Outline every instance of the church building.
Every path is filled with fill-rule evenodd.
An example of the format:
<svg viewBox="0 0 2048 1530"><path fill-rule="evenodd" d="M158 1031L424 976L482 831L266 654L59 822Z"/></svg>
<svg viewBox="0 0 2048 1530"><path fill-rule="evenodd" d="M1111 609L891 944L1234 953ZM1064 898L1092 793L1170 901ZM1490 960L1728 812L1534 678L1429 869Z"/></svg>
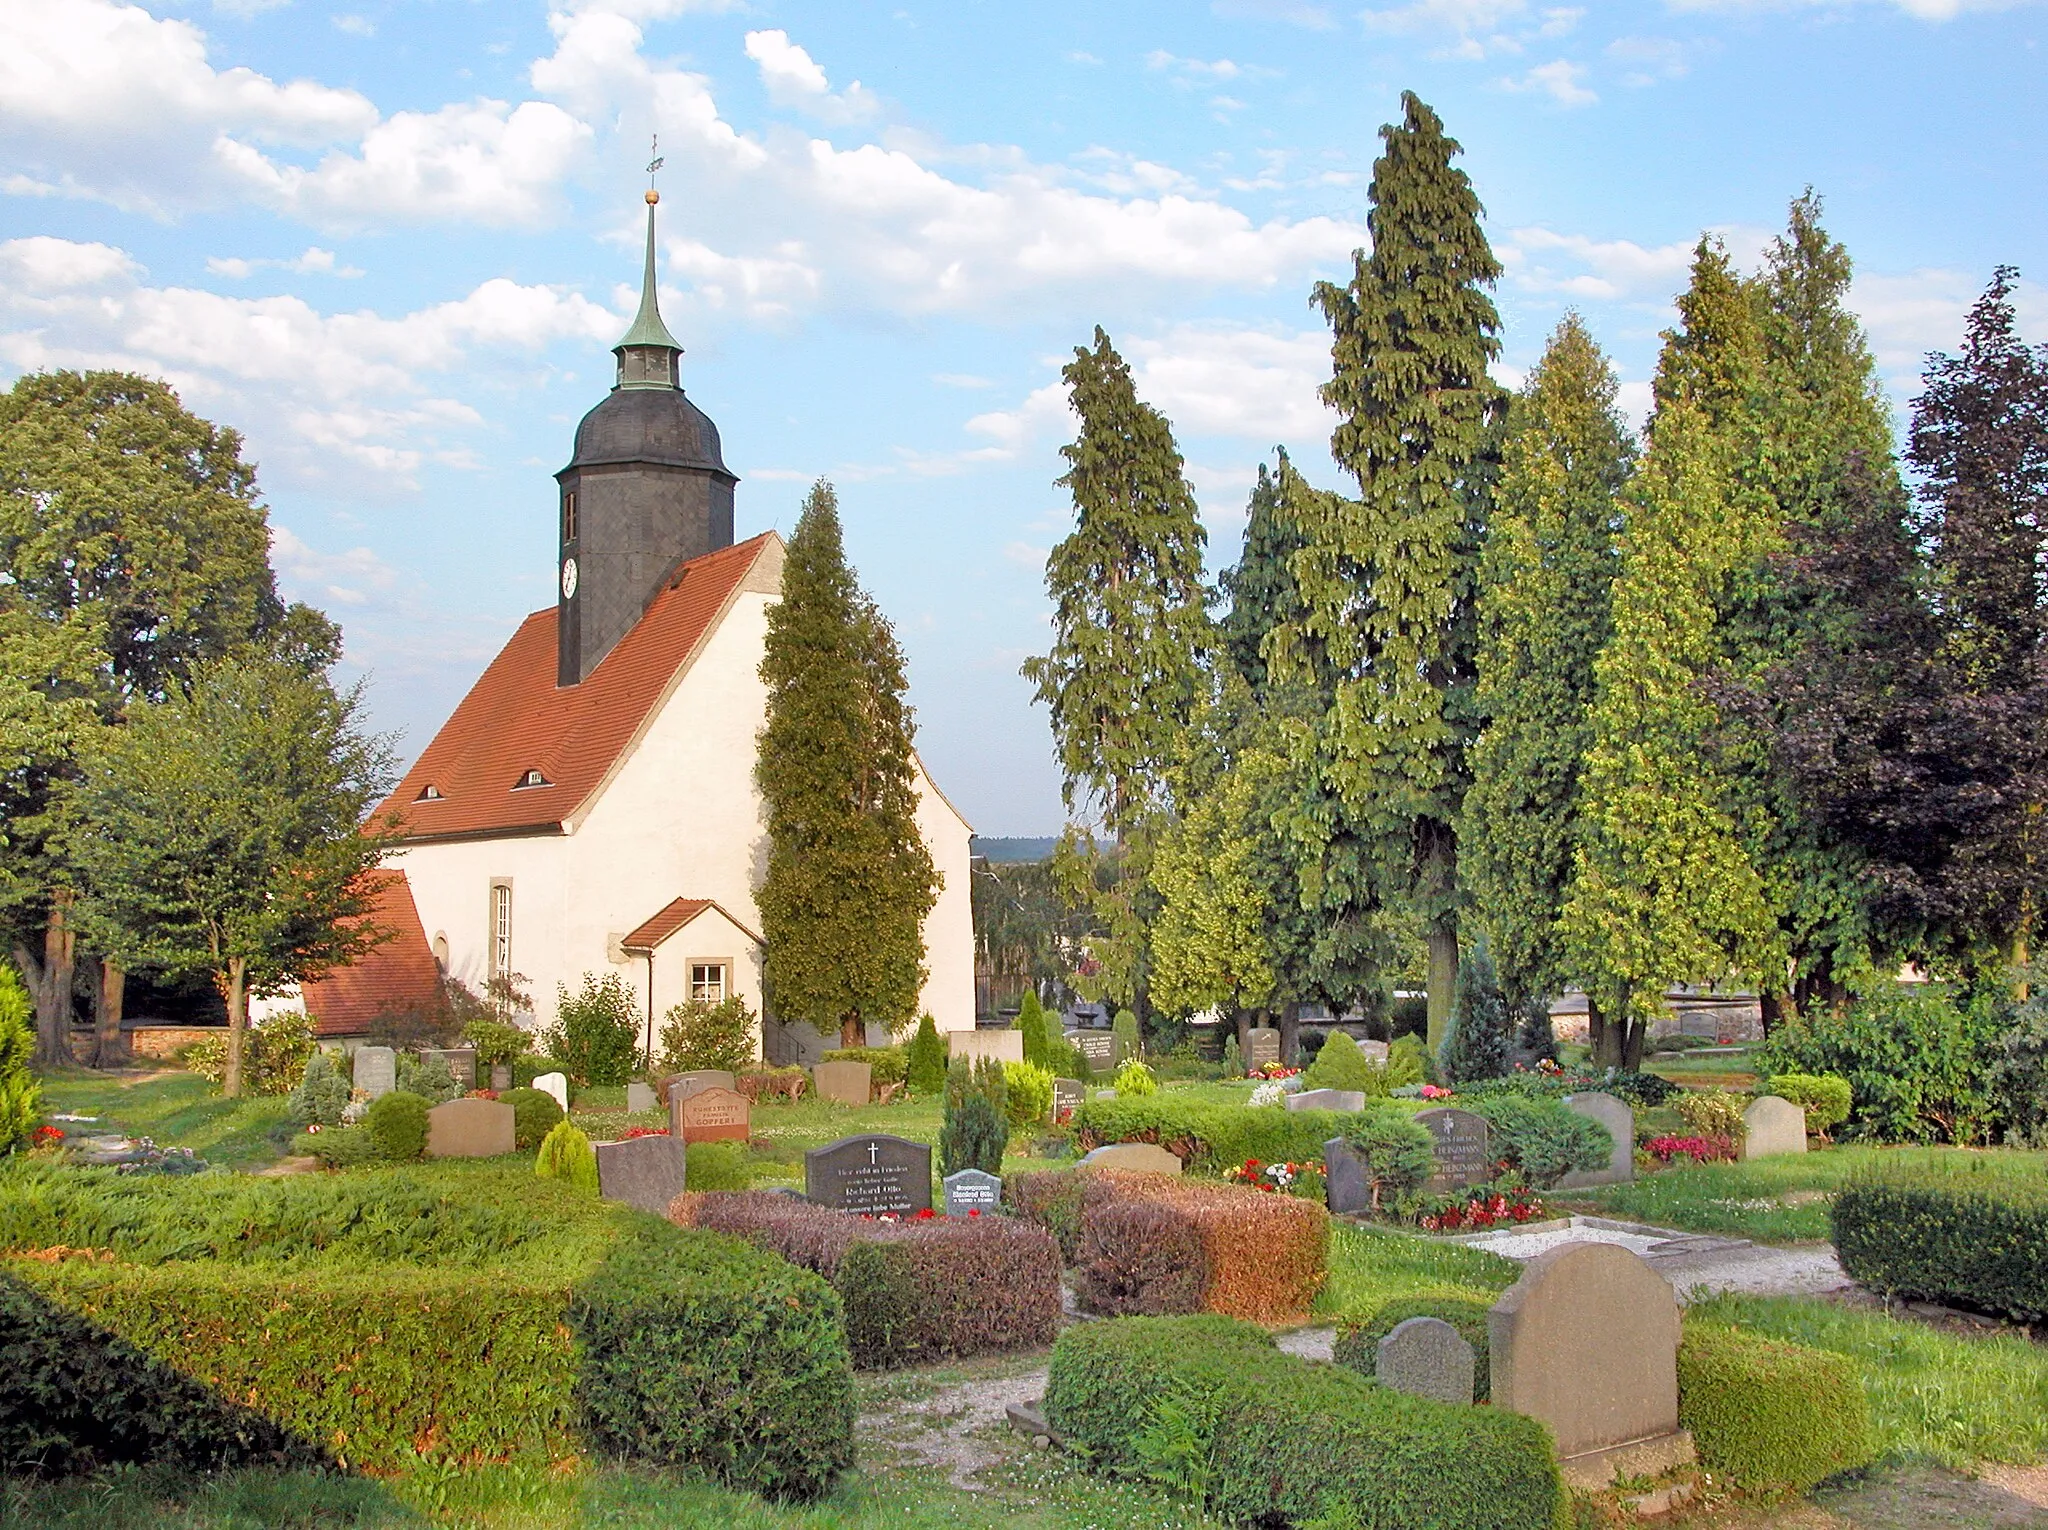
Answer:
<svg viewBox="0 0 2048 1530"><path fill-rule="evenodd" d="M761 1014L763 945L754 897L767 865L766 817L753 772L768 696L759 674L770 608L779 597L784 545L773 530L734 542L735 475L724 465L717 428L680 386L681 349L658 313L653 204L650 190L642 302L618 346L615 388L578 424L571 461L558 474L557 602L527 617L409 770L386 806L401 815L405 834L380 876L376 922L396 936L299 995L322 1037L364 1036L391 1012L431 1007L443 973L479 991L496 975L524 978L539 1027L554 1023L557 984L576 990L586 973L616 972L632 987L652 1026L683 1000L739 997ZM918 763L918 824L944 884L923 928L928 971L921 1002L943 1031L975 1026L968 825ZM838 1041L768 1021L770 1059L796 1061Z"/></svg>

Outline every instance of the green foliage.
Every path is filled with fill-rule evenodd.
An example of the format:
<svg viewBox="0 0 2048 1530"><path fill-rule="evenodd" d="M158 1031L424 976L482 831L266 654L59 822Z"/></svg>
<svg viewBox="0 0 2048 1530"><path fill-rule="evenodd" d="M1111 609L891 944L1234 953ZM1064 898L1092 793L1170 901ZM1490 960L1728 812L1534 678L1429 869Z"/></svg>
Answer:
<svg viewBox="0 0 2048 1530"><path fill-rule="evenodd" d="M1885 1294L1942 1302L2036 1323L2048 1317L2048 1186L1993 1175L1974 1162L1960 1167L1874 1174L1855 1179L1836 1195L1829 1210L1831 1235L1845 1271L1860 1284Z"/></svg>
<svg viewBox="0 0 2048 1530"><path fill-rule="evenodd" d="M1340 1134L1362 1165L1374 1206L1385 1208L1418 1189L1434 1170L1434 1140L1428 1129L1402 1110L1382 1108L1343 1116Z"/></svg>
<svg viewBox="0 0 2048 1530"><path fill-rule="evenodd" d="M1309 1089L1329 1088L1364 1092L1370 1096L1383 1096L1388 1088L1385 1068L1366 1057L1349 1033L1332 1030L1302 1076L1303 1087Z"/></svg>
<svg viewBox="0 0 2048 1530"><path fill-rule="evenodd" d="M1395 1037L1390 1045L1388 1060L1384 1070L1386 1087L1390 1090L1431 1081L1433 1077L1430 1052L1423 1038L1413 1033Z"/></svg>
<svg viewBox="0 0 2048 1530"><path fill-rule="evenodd" d="M1743 1102L1727 1091L1716 1087L1707 1089L1686 1091L1677 1096L1676 1111L1684 1125L1694 1134L1726 1136L1739 1145L1746 1133Z"/></svg>
<svg viewBox="0 0 2048 1530"><path fill-rule="evenodd" d="M1009 1062L1004 1064L1008 1122L1013 1130L1042 1126L1051 1119L1054 1094L1054 1075L1046 1068L1028 1061L1021 1063Z"/></svg>
<svg viewBox="0 0 2048 1530"><path fill-rule="evenodd" d="M1148 1140L1170 1148L1196 1169L1217 1174L1252 1157L1265 1162L1307 1162L1322 1157L1322 1144L1361 1118L1357 1113L1310 1110L1251 1109L1241 1105L1205 1103L1177 1090L1143 1096L1084 1100L1069 1123L1078 1145L1085 1149L1116 1142ZM1412 1124L1407 1112L1391 1112Z"/></svg>
<svg viewBox="0 0 2048 1530"><path fill-rule="evenodd" d="M701 1070L739 1071L758 1059L756 1016L743 999L735 994L716 1004L696 999L671 1007L664 1018L659 1035L658 1067L664 1073Z"/></svg>
<svg viewBox="0 0 2048 1530"><path fill-rule="evenodd" d="M1514 1037L1514 1018L1498 983L1489 944L1483 936L1471 943L1462 954L1452 1009L1450 1031L1440 1052L1440 1072L1447 1082L1458 1083L1501 1076L1510 1070Z"/></svg>
<svg viewBox="0 0 2048 1530"><path fill-rule="evenodd" d="M316 1050L307 1061L301 1082L291 1093L288 1106L290 1119L300 1126L316 1124L326 1127L338 1126L351 1095L350 1086L326 1051Z"/></svg>
<svg viewBox="0 0 2048 1530"><path fill-rule="evenodd" d="M927 1097L940 1093L945 1087L947 1056L946 1044L938 1032L933 1017L928 1013L921 1016L916 1030L907 1050L905 1078L913 1095Z"/></svg>
<svg viewBox="0 0 2048 1530"><path fill-rule="evenodd" d="M515 1145L523 1151L537 1148L553 1128L565 1118L559 1104L548 1092L529 1088L517 1088L500 1093L500 1102L512 1105L515 1112Z"/></svg>
<svg viewBox="0 0 2048 1530"><path fill-rule="evenodd" d="M481 1078L487 1080L492 1066L509 1065L527 1051L532 1039L529 1033L517 1025L482 1017L474 1017L465 1022L462 1034L477 1051L476 1063Z"/></svg>
<svg viewBox="0 0 2048 1530"><path fill-rule="evenodd" d="M317 1049L309 1020L303 1011L280 1011L251 1026L243 1036L242 1083L245 1093L270 1096L288 1094L302 1079L306 1065ZM181 1060L195 1073L213 1083L224 1083L227 1069L228 1040L224 1034L202 1039L184 1049Z"/></svg>
<svg viewBox="0 0 2048 1530"><path fill-rule="evenodd" d="M423 1156L428 1134L428 1102L419 1096L394 1089L373 1101L364 1116L362 1125L376 1146L380 1156L391 1161L409 1161Z"/></svg>
<svg viewBox="0 0 2048 1530"><path fill-rule="evenodd" d="M1044 1066L1047 1048L1044 1014L1036 990L1027 989L1021 1001L1019 1014L1011 1027L1023 1035L1024 1062Z"/></svg>
<svg viewBox="0 0 2048 1530"><path fill-rule="evenodd" d="M29 1069L35 1047L35 1035L30 1021L31 1009L27 993L12 965L0 960L0 1157L25 1144L40 1115L40 1088Z"/></svg>
<svg viewBox="0 0 2048 1530"><path fill-rule="evenodd" d="M939 878L916 822L917 772L902 653L888 621L859 586L845 558L835 492L822 480L812 487L787 548L779 602L771 606L760 674L768 689L768 707L755 769L765 808L769 846L765 880L757 896L766 944L764 978L777 1015L858 1044L868 1020L897 1031L912 1022L927 969L921 925L936 901Z"/></svg>
<svg viewBox="0 0 2048 1530"><path fill-rule="evenodd" d="M460 1096L465 1091L454 1075L451 1065L443 1058L421 1058L409 1053L401 1053L396 1060L396 1089L418 1095L432 1105L442 1103Z"/></svg>
<svg viewBox="0 0 2048 1530"><path fill-rule="evenodd" d="M638 1059L642 1012L635 992L618 972L584 973L579 991L572 995L566 986L557 984L557 1022L541 1039L549 1055L558 1060L571 1080L580 1085L618 1085L629 1081Z"/></svg>
<svg viewBox="0 0 2048 1530"><path fill-rule="evenodd" d="M1987 1137L1996 1105L1991 1087L2000 1020L1998 1005L1987 995L1963 996L1943 984L1902 985L1880 978L1846 1010L1808 1012L1778 1027L1754 1056L1754 1065L1763 1076L1785 1073L1833 1075L1847 1080L1854 1100L1848 1126L1853 1135L1891 1142L1976 1142Z"/></svg>
<svg viewBox="0 0 2048 1530"><path fill-rule="evenodd" d="M1092 1080L1093 1074L1085 1055L1076 1044L1069 1041L1063 1034L1049 1041L1046 1067L1057 1078L1065 1078L1086 1084Z"/></svg>
<svg viewBox="0 0 2048 1530"><path fill-rule="evenodd" d="M1136 1015L1127 1009L1119 1009L1114 1015L1111 1028L1112 1042L1112 1066L1119 1067L1128 1060L1139 1057L1142 1051Z"/></svg>
<svg viewBox="0 0 2048 1530"><path fill-rule="evenodd" d="M1115 1073L1112 1083L1119 1098L1141 1097L1155 1093L1159 1087L1152 1071L1143 1061L1134 1056L1125 1060Z"/></svg>
<svg viewBox="0 0 2048 1530"><path fill-rule="evenodd" d="M1490 1401L1490 1338L1489 1315L1496 1296L1446 1287L1395 1296L1347 1313L1338 1326L1333 1351L1333 1361L1370 1378L1376 1375L1378 1342L1404 1321L1417 1317L1432 1317L1450 1324L1474 1348L1474 1401Z"/></svg>
<svg viewBox="0 0 2048 1530"><path fill-rule="evenodd" d="M865 1063L869 1066L871 1083L876 1087L906 1080L909 1063L908 1050L902 1046L876 1047L861 1046L829 1050L821 1054L821 1061L844 1061Z"/></svg>
<svg viewBox="0 0 2048 1530"><path fill-rule="evenodd" d="M745 1143L730 1141L708 1141L689 1144L686 1149L686 1183L689 1190L695 1192L743 1192L751 1189L753 1176L751 1157Z"/></svg>
<svg viewBox="0 0 2048 1530"><path fill-rule="evenodd" d="M535 1161L534 1171L537 1177L559 1179L595 1197L600 1189L596 1156L587 1136L569 1120L565 1119L556 1124L543 1139Z"/></svg>
<svg viewBox="0 0 2048 1530"><path fill-rule="evenodd" d="M1573 1111L1559 1101L1526 1098L1503 1094L1475 1101L1471 1108L1488 1122L1490 1148L1539 1189L1551 1187L1570 1172L1599 1169L1609 1162L1615 1145L1611 1133L1599 1122Z"/></svg>
<svg viewBox="0 0 2048 1530"><path fill-rule="evenodd" d="M1116 1319L1070 1327L1055 1344L1046 1393L1047 1420L1082 1451L1097 1470L1128 1476L1156 1476L1162 1461L1158 1398L1180 1399L1183 1436L1173 1453L1173 1480L1206 1488L1201 1506L1224 1522L1301 1524L1340 1511L1368 1530L1520 1530L1560 1523L1566 1501L1545 1429L1533 1420L1498 1409L1445 1405L1395 1392L1338 1367L1313 1364L1275 1350L1269 1337L1249 1324L1206 1317Z"/></svg>
<svg viewBox="0 0 2048 1530"><path fill-rule="evenodd" d="M967 1059L955 1059L948 1068L943 1122L938 1145L942 1177L970 1167L997 1174L1009 1141L1008 1095L1004 1064L987 1058Z"/></svg>
<svg viewBox="0 0 2048 1530"><path fill-rule="evenodd" d="M328 1169L350 1169L381 1161L382 1157L375 1140L364 1127L357 1126L325 1126L317 1131L310 1129L299 1134L292 1140L291 1149L294 1154L315 1157Z"/></svg>
<svg viewBox="0 0 2048 1530"><path fill-rule="evenodd" d="M1703 1467L1747 1491L1801 1493L1826 1479L1869 1464L1876 1456L1869 1410L1855 1366L1844 1357L1701 1322L1686 1321L1678 1358L1680 1426L1692 1432Z"/></svg>
<svg viewBox="0 0 2048 1530"><path fill-rule="evenodd" d="M1846 1079L1834 1076L1785 1073L1769 1077L1765 1092L1802 1106L1805 1112L1807 1133L1826 1139L1834 1127L1848 1120L1853 1104L1851 1087Z"/></svg>

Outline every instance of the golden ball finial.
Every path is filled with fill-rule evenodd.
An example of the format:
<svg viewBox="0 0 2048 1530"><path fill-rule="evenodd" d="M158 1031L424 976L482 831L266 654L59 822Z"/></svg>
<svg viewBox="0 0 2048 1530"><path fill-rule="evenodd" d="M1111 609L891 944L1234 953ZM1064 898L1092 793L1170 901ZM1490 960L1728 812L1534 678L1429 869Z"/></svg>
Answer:
<svg viewBox="0 0 2048 1530"><path fill-rule="evenodd" d="M657 190L650 188L645 194L645 200L648 205L652 206L658 204L660 198Z"/></svg>

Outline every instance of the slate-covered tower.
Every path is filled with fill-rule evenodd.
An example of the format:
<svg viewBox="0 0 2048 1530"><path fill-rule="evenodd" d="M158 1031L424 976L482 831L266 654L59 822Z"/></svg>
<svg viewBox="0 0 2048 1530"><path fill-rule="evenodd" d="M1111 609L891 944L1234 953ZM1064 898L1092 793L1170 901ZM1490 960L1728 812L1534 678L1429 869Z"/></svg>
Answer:
<svg viewBox="0 0 2048 1530"><path fill-rule="evenodd" d="M577 428L573 459L560 473L558 584L559 686L579 685L640 617L648 602L680 563L734 543L733 492L737 479L723 464L717 428L679 386L680 347L661 319L656 295L654 221L658 194L650 189L642 298L633 324L615 348L618 376L611 394L584 417Z"/></svg>

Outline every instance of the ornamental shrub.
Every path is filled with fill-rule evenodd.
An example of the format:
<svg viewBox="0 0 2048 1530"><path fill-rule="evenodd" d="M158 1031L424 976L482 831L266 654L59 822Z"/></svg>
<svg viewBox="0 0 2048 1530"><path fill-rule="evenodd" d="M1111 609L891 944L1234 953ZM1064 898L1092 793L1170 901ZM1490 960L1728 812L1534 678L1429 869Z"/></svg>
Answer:
<svg viewBox="0 0 2048 1530"><path fill-rule="evenodd" d="M1158 1143L1179 1155L1190 1168L1216 1174L1253 1158L1266 1162L1303 1162L1322 1158L1322 1144L1359 1118L1357 1113L1308 1110L1292 1111L1203 1102L1176 1091L1137 1097L1084 1101L1069 1121L1076 1145L1083 1151L1114 1142L1139 1141ZM1395 1111L1401 1120L1414 1124L1406 1112Z"/></svg>
<svg viewBox="0 0 2048 1530"><path fill-rule="evenodd" d="M409 1161L423 1156L428 1134L428 1102L419 1096L394 1089L373 1101L366 1112L362 1124L382 1158L393 1161Z"/></svg>
<svg viewBox="0 0 2048 1530"><path fill-rule="evenodd" d="M1057 1078L1066 1078L1086 1084L1092 1081L1093 1073L1082 1050L1062 1034L1054 1036L1049 1033L1046 1067Z"/></svg>
<svg viewBox="0 0 2048 1530"><path fill-rule="evenodd" d="M300 1085L291 1092L288 1103L288 1117L297 1125L338 1126L351 1095L349 1084L326 1051L316 1051L308 1061Z"/></svg>
<svg viewBox="0 0 2048 1530"><path fill-rule="evenodd" d="M1601 1123L1571 1110L1560 1101L1500 1095L1473 1102L1472 1109L1489 1123L1489 1147L1534 1186L1549 1189L1571 1172L1597 1170L1608 1163L1614 1150L1613 1137Z"/></svg>
<svg viewBox="0 0 2048 1530"><path fill-rule="evenodd" d="M27 1143L40 1115L40 1088L30 1069L36 1041L30 1018L32 1007L25 987L12 966L0 960L0 1155L4 1155Z"/></svg>
<svg viewBox="0 0 2048 1530"><path fill-rule="evenodd" d="M594 1196L600 1192L597 1164L594 1151L587 1136L569 1120L564 1119L556 1124L542 1141L535 1163L535 1173L538 1177L559 1179Z"/></svg>
<svg viewBox="0 0 2048 1530"><path fill-rule="evenodd" d="M1411 1115L1394 1107L1344 1115L1338 1134L1361 1161L1374 1209L1390 1207L1392 1203L1417 1191L1434 1170L1434 1140L1429 1131Z"/></svg>
<svg viewBox="0 0 2048 1530"><path fill-rule="evenodd" d="M1334 1362L1370 1378L1376 1375L1378 1342L1401 1323L1415 1317L1433 1317L1448 1323L1474 1348L1474 1401L1490 1401L1490 1360L1489 1315L1496 1296L1480 1296L1451 1286L1422 1291L1407 1292L1346 1315L1339 1323L1333 1351Z"/></svg>
<svg viewBox="0 0 2048 1530"><path fill-rule="evenodd" d="M1882 1294L1934 1301L2001 1315L2029 1324L2048 1319L2048 1188L2035 1179L2019 1181L1996 1176L1980 1162L1951 1168L1877 1174L1853 1180L1838 1192L1830 1207L1831 1236L1844 1271L1860 1284Z"/></svg>
<svg viewBox="0 0 2048 1530"><path fill-rule="evenodd" d="M1116 1196L1099 1206L1085 1209L1075 1273L1075 1289L1082 1310L1107 1316L1180 1314L1200 1312L1207 1276L1200 1233L1192 1219L1160 1200L1141 1196Z"/></svg>
<svg viewBox="0 0 2048 1530"><path fill-rule="evenodd" d="M273 1096L286 1095L301 1081L305 1066L317 1047L307 1015L302 1011L282 1011L248 1025L243 1036L242 1083L246 1093ZM226 1070L227 1037L225 1029L185 1048L180 1057L192 1072L217 1085L223 1082Z"/></svg>
<svg viewBox="0 0 2048 1530"><path fill-rule="evenodd" d="M937 1029L933 1017L928 1013L921 1016L906 1054L905 1079L912 1095L928 1097L938 1095L944 1089L947 1063L947 1048Z"/></svg>
<svg viewBox="0 0 2048 1530"><path fill-rule="evenodd" d="M1130 1098L1148 1096L1156 1093L1158 1089L1157 1081L1151 1069L1137 1057L1133 1056L1128 1058L1119 1066L1112 1082L1118 1098Z"/></svg>
<svg viewBox="0 0 2048 1530"><path fill-rule="evenodd" d="M1536 1530L1568 1522L1568 1502L1544 1427L1534 1419L1500 1410L1437 1403L1384 1388L1344 1369L1280 1353L1259 1329L1211 1316L1125 1319L1070 1326L1054 1346L1045 1400L1048 1421L1097 1468L1122 1476L1159 1475L1162 1414L1170 1400L1179 1414L1176 1448L1183 1486L1216 1518L1235 1524L1343 1525L1361 1530Z"/></svg>
<svg viewBox="0 0 2048 1530"><path fill-rule="evenodd" d="M573 996L564 985L557 984L557 1024L542 1036L547 1052L560 1063L569 1077L580 1085L620 1085L629 1081L638 1059L641 1020L637 996L616 971L599 976L586 971L579 991Z"/></svg>
<svg viewBox="0 0 2048 1530"><path fill-rule="evenodd" d="M1102 1177L1070 1168L1014 1174L1004 1177L1003 1202L1011 1214L1045 1229L1056 1241L1064 1263L1072 1265L1078 1256L1083 1218L1084 1195L1090 1187L1103 1185Z"/></svg>
<svg viewBox="0 0 2048 1530"><path fill-rule="evenodd" d="M943 1122L939 1142L941 1172L944 1176L970 1168L998 1174L1008 1144L1007 1091L1004 1065L989 1058L960 1059L949 1064Z"/></svg>
<svg viewBox="0 0 2048 1530"><path fill-rule="evenodd" d="M480 1016L466 1020L462 1034L475 1050L480 1079L488 1080L490 1068L501 1065L509 1066L526 1053L532 1039L528 1032L516 1025Z"/></svg>
<svg viewBox="0 0 2048 1530"><path fill-rule="evenodd" d="M1242 1054L1236 1035L1232 1032L1225 1040L1222 1056L1222 1065L1225 1077L1231 1079L1243 1079L1247 1073Z"/></svg>
<svg viewBox="0 0 2048 1530"><path fill-rule="evenodd" d="M1826 1140L1833 1128L1848 1120L1852 1105L1851 1089L1846 1079L1824 1075L1780 1074L1769 1078L1766 1092L1802 1106L1805 1112L1807 1133Z"/></svg>
<svg viewBox="0 0 2048 1530"><path fill-rule="evenodd" d="M1022 1063L1008 1062L1004 1064L1008 1121L1013 1130L1048 1123L1051 1117L1054 1094L1054 1075L1046 1068L1027 1061Z"/></svg>
<svg viewBox="0 0 2048 1530"><path fill-rule="evenodd" d="M1515 1035L1515 1019L1500 988L1489 945L1482 934L1463 950L1458 967L1449 1027L1438 1063L1445 1082L1458 1083L1499 1076L1509 1071Z"/></svg>
<svg viewBox="0 0 2048 1530"><path fill-rule="evenodd" d="M1309 1089L1325 1088L1362 1091L1371 1096L1384 1096L1387 1089L1387 1070L1367 1058L1350 1034L1333 1030L1324 1041L1313 1062L1302 1076L1303 1087Z"/></svg>
<svg viewBox="0 0 2048 1530"><path fill-rule="evenodd" d="M869 1064L871 1086L878 1088L890 1084L901 1083L907 1078L908 1050L903 1044L881 1047L862 1046L829 1050L821 1054L820 1061L845 1061Z"/></svg>
<svg viewBox="0 0 2048 1530"><path fill-rule="evenodd" d="M1686 1091L1677 1098L1675 1108L1680 1118L1693 1133L1702 1136L1724 1136L1739 1144L1746 1135L1743 1106L1736 1096L1721 1088Z"/></svg>
<svg viewBox="0 0 2048 1530"><path fill-rule="evenodd" d="M500 1102L512 1105L515 1112L515 1146L522 1150L531 1150L538 1147L548 1134L565 1117L559 1104L548 1092L529 1088L519 1088L506 1091L499 1096Z"/></svg>
<svg viewBox="0 0 2048 1530"><path fill-rule="evenodd" d="M409 1053L400 1053L397 1059L395 1083L398 1090L417 1095L433 1106L458 1097L464 1092L446 1059L437 1057L423 1059Z"/></svg>
<svg viewBox="0 0 2048 1530"><path fill-rule="evenodd" d="M326 1168L340 1170L360 1167L380 1160L381 1156L375 1141L361 1125L347 1126L324 1126L318 1132L303 1131L292 1139L291 1150L296 1155L316 1157Z"/></svg>
<svg viewBox="0 0 2048 1530"><path fill-rule="evenodd" d="M1869 1408L1855 1365L1850 1358L1688 1319L1678 1353L1679 1423L1692 1433L1704 1467L1751 1492L1802 1493L1826 1479L1868 1465L1876 1455Z"/></svg>
<svg viewBox="0 0 2048 1530"><path fill-rule="evenodd" d="M1141 1052L1140 1034L1137 1019L1129 1009L1123 1009L1116 1012L1112 1024L1112 1067L1120 1067L1125 1061L1138 1057Z"/></svg>
<svg viewBox="0 0 2048 1530"><path fill-rule="evenodd" d="M731 995L719 1003L693 999L668 1009L659 1031L658 1067L662 1073L702 1070L738 1072L757 1059L757 1019L751 1008L738 995Z"/></svg>
<svg viewBox="0 0 2048 1530"><path fill-rule="evenodd" d="M1044 1066L1046 1054L1046 1032L1041 1004L1035 990L1027 988L1021 1001L1019 1013L1011 1028L1021 1032L1025 1062Z"/></svg>
<svg viewBox="0 0 2048 1530"><path fill-rule="evenodd" d="M745 1144L734 1141L707 1141L689 1144L686 1149L686 1184L694 1191L717 1192L744 1192L751 1188L753 1175L751 1159Z"/></svg>
<svg viewBox="0 0 2048 1530"><path fill-rule="evenodd" d="M1384 1070L1386 1090L1433 1081L1433 1070L1426 1043L1420 1035L1410 1033L1395 1038L1390 1045L1388 1060Z"/></svg>

